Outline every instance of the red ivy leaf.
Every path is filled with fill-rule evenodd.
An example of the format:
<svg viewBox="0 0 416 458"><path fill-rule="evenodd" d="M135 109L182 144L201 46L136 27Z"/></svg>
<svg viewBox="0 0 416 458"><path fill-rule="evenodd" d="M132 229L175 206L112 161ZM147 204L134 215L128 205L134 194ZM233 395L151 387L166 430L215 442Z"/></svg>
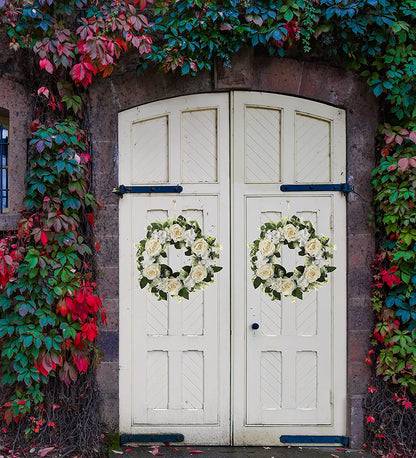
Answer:
<svg viewBox="0 0 416 458"><path fill-rule="evenodd" d="M147 3L147 0L135 0L134 4L137 4L138 3L140 8L141 8L142 11L145 7Z"/></svg>
<svg viewBox="0 0 416 458"><path fill-rule="evenodd" d="M403 399L402 404L405 408L406 410L410 408L412 408L412 402L405 400L404 401Z"/></svg>
<svg viewBox="0 0 416 458"><path fill-rule="evenodd" d="M391 288L394 284L399 285L400 281L400 279L397 275L391 274L387 273L384 275L382 275L382 280Z"/></svg>
<svg viewBox="0 0 416 458"><path fill-rule="evenodd" d="M43 231L41 231L41 235L40 237L41 243L45 246L48 242L48 238L45 232Z"/></svg>
<svg viewBox="0 0 416 458"><path fill-rule="evenodd" d="M79 332L78 332L74 340L74 344L77 349L81 351L82 351L85 345L82 339L81 333Z"/></svg>
<svg viewBox="0 0 416 458"><path fill-rule="evenodd" d="M87 218L92 227L95 228L95 218L93 213L88 213L87 216Z"/></svg>
<svg viewBox="0 0 416 458"><path fill-rule="evenodd" d="M114 69L113 65L108 65L104 68L103 75L104 78L108 76L112 73Z"/></svg>
<svg viewBox="0 0 416 458"><path fill-rule="evenodd" d="M58 302L56 310L57 315L59 312L64 317L66 317L69 312L69 310L67 306L66 299L62 299Z"/></svg>
<svg viewBox="0 0 416 458"><path fill-rule="evenodd" d="M116 43L118 44L119 48L125 50L123 51L127 51L127 46L126 41L119 37L116 37L115 40Z"/></svg>
<svg viewBox="0 0 416 458"><path fill-rule="evenodd" d="M220 30L223 31L231 30L234 28L228 23L222 23L220 27Z"/></svg>
<svg viewBox="0 0 416 458"><path fill-rule="evenodd" d="M93 323L86 323L81 327L82 336L84 340L87 339L91 342L95 341L98 335L98 327Z"/></svg>
<svg viewBox="0 0 416 458"><path fill-rule="evenodd" d="M45 69L47 72L52 74L54 70L54 66L53 65L47 58L42 58L39 63L41 69Z"/></svg>
<svg viewBox="0 0 416 458"><path fill-rule="evenodd" d="M42 87L38 89L38 95L44 94L43 95L47 98L49 98L50 94L50 92L48 88L46 87Z"/></svg>
<svg viewBox="0 0 416 458"><path fill-rule="evenodd" d="M159 447L161 446L154 446L153 445L152 450L150 453L155 456L163 456L163 454L159 452Z"/></svg>
<svg viewBox="0 0 416 458"><path fill-rule="evenodd" d="M92 75L97 73L93 65L89 62L80 62L73 67L71 71L71 75L76 83L81 83L86 88L92 81Z"/></svg>
<svg viewBox="0 0 416 458"><path fill-rule="evenodd" d="M409 165L409 159L407 158L402 158L398 160L398 165L401 169L403 171L407 170L407 169Z"/></svg>
<svg viewBox="0 0 416 458"><path fill-rule="evenodd" d="M39 450L39 455L41 458L46 456L56 448L54 447L49 447Z"/></svg>

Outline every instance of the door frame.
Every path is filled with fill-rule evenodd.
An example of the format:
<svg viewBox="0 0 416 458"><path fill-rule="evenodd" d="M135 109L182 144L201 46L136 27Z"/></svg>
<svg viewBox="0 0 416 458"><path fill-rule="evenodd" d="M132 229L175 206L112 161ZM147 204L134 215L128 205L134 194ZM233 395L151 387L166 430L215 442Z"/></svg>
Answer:
<svg viewBox="0 0 416 458"><path fill-rule="evenodd" d="M231 405L230 413L231 417L231 426L230 443L234 443L234 437L235 411L236 407L235 402L235 397L233 395L235 380L235 352L237 347L236 340L240 331L236 324L235 312L236 308L236 297L234 293L235 282L231 280L230 293L230 311L231 315L230 330L231 351L229 352L231 369L230 371L231 389L230 393L231 397L230 401ZM233 167L235 156L235 143L230 139L229 155L230 169L229 186L231 190L229 197L230 212L229 217L231 224L230 239L234 231L234 216L235 199L234 195L235 189L233 185L235 183L234 176L234 167ZM233 117L234 107L233 101L235 92L231 91L227 93L230 95L229 105L230 109L229 124L229 132L235 139L234 115ZM230 278L234 279L233 264L234 253L233 250L233 240L230 244L231 250L231 259ZM120 356L120 381L122 378L123 365L125 367L126 361ZM286 97L290 99L296 99L296 96L283 96L274 94L279 97ZM125 253L120 250L120 260L124 258ZM328 107L329 105L320 104L319 102L311 102L309 103L321 105ZM123 212L120 206L120 220L121 222ZM124 133L120 130L120 138L123 138ZM120 307L120 320L121 322L122 307ZM120 281L120 294L122 288L122 282ZM346 354L346 345L344 344L343 349ZM261 94L261 92L254 92L251 94ZM216 93L207 93L207 95L212 95ZM346 362L344 357L345 362L344 366L346 371ZM345 139L345 128L344 130L344 141ZM120 279L121 281L121 270L120 268ZM120 302L122 302L121 295L120 295ZM122 162L120 154L120 164ZM344 408L344 418L346 410ZM343 336L346 334L344 329ZM124 353L120 351L120 355ZM186 97L193 97L191 96L183 96ZM302 99L303 103L306 100ZM345 344L345 337L343 341Z"/></svg>

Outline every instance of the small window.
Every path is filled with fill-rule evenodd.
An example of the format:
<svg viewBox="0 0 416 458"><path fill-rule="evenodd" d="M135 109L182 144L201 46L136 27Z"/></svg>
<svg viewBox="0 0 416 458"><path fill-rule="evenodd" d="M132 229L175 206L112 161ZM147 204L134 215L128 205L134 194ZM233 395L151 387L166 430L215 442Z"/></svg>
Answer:
<svg viewBox="0 0 416 458"><path fill-rule="evenodd" d="M8 210L9 204L9 193L8 160L9 130L9 123L8 110L0 109L0 165L1 169L0 174L0 213L3 213Z"/></svg>

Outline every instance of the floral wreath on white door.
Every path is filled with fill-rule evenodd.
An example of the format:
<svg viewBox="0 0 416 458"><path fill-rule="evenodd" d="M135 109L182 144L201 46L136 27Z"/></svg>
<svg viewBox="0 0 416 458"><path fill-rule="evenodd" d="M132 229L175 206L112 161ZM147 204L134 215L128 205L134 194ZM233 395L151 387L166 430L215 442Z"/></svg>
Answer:
<svg viewBox="0 0 416 458"><path fill-rule="evenodd" d="M147 228L146 237L135 246L137 250L137 266L139 273L139 284L142 289L147 287L148 291L156 296L160 300L167 300L168 296L178 296L189 300L189 293L203 288L214 282L214 275L223 268L215 264L219 256L220 245L216 241L215 237L204 235L197 221L189 221L181 215L176 218L169 218L163 222L152 222ZM167 257L167 250L169 246L173 246L177 249L185 249L185 254L190 260L190 265L183 266L176 272L167 264L163 262Z"/></svg>
<svg viewBox="0 0 416 458"><path fill-rule="evenodd" d="M274 300L280 300L282 296L302 299L304 293L322 286L327 282L328 274L337 268L330 265L330 261L333 256L334 246L329 242L329 238L324 235L317 235L315 228L310 221L304 221L295 216L288 218L282 218L279 222L270 221L260 227L260 237L251 244L250 260L253 273L253 283L255 288L259 287ZM280 262L281 254L281 248L286 245L291 249L299 249L298 255L304 256L304 264L296 267L293 272L288 272Z"/></svg>

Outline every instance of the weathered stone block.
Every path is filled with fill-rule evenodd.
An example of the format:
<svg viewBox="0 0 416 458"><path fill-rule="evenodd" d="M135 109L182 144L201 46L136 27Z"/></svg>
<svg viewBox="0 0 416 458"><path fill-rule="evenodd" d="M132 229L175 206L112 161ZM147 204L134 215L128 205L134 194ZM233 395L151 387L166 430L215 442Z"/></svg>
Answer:
<svg viewBox="0 0 416 458"><path fill-rule="evenodd" d="M371 372L370 367L366 363L362 362L350 362L348 366L348 393L352 395L364 395L367 391L369 379Z"/></svg>
<svg viewBox="0 0 416 458"><path fill-rule="evenodd" d="M98 292L100 295L104 295L109 299L118 298L119 288L119 271L118 267L99 267L98 280Z"/></svg>
<svg viewBox="0 0 416 458"><path fill-rule="evenodd" d="M119 334L115 331L101 330L97 340L98 344L98 348L104 353L103 361L106 362L118 361L119 357Z"/></svg>

